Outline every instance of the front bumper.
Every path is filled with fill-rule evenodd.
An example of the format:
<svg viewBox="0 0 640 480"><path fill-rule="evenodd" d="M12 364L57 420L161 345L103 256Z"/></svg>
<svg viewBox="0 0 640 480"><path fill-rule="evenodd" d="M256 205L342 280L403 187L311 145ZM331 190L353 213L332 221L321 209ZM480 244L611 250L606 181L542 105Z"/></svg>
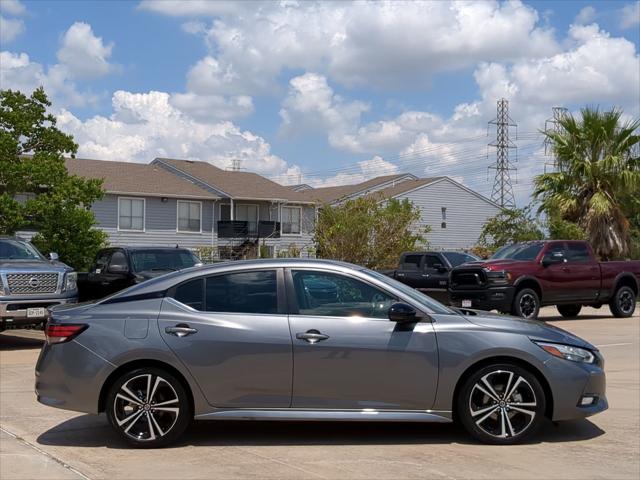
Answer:
<svg viewBox="0 0 640 480"><path fill-rule="evenodd" d="M46 319L46 309L55 305L71 303L77 303L78 299L77 295L77 291L73 291L67 294L44 297L32 297L26 296L20 297L16 296L12 297L4 297L0 302L0 320L5 326L14 325L18 326L41 323ZM45 308L45 316L28 317L28 308Z"/></svg>
<svg viewBox="0 0 640 480"><path fill-rule="evenodd" d="M497 310L503 312L510 312L512 306L513 298L515 294L515 287L511 286L494 286L481 289L449 289L448 293L450 302L452 306L462 307L463 300L470 300L472 304L469 308L484 310Z"/></svg>

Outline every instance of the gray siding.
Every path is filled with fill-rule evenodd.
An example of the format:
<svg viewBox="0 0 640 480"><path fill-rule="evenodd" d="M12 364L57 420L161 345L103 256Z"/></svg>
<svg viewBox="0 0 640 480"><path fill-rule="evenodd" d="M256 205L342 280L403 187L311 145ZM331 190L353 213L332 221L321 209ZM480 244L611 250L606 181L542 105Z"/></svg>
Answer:
<svg viewBox="0 0 640 480"><path fill-rule="evenodd" d="M177 232L177 203L179 199L169 198L163 203L159 197L133 197L145 199L145 232L118 231L117 227L118 203L118 195L107 194L102 200L95 202L92 208L98 222L97 226L108 234L110 244L115 245L148 246L154 245L161 246L173 246L177 244L184 247L193 248L201 246L215 246L216 240L212 232L212 216L213 202L209 200L202 200L202 233L191 233Z"/></svg>
<svg viewBox="0 0 640 480"><path fill-rule="evenodd" d="M398 199L408 199L421 210L421 217L414 230L423 230L426 225L431 225L431 232L426 236L432 249L442 250L446 249L457 250L468 249L476 244L482 228L486 221L500 212L500 208L467 191L452 181L446 179L430 184L413 191L398 195ZM441 208L446 206L446 228L441 228L442 218Z"/></svg>

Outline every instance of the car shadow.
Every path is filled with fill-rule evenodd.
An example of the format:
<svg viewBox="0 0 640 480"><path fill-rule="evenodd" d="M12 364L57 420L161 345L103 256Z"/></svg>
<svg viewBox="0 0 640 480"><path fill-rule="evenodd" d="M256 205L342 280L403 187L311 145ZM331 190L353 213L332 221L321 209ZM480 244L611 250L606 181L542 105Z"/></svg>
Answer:
<svg viewBox="0 0 640 480"><path fill-rule="evenodd" d="M335 422L313 422L237 421L221 421L199 421L193 423L177 443L168 448L176 448L188 446L301 446L336 445L439 444L476 444L458 424L416 423ZM36 441L41 445L84 447L104 447L116 449L130 448L110 427L104 415L82 415L61 423L41 434ZM533 440L527 443L533 444L591 440L604 434L603 430L588 420L562 422L558 425L547 422Z"/></svg>
<svg viewBox="0 0 640 480"><path fill-rule="evenodd" d="M546 321L561 322L583 321L608 319L612 321L618 320L610 314L590 314L587 316L579 316L572 318L566 318L559 315L549 315L538 317L538 320Z"/></svg>
<svg viewBox="0 0 640 480"><path fill-rule="evenodd" d="M30 349L40 349L44 343L44 337L41 331L31 330L24 331L16 330L6 330L0 334L0 351L4 351Z"/></svg>

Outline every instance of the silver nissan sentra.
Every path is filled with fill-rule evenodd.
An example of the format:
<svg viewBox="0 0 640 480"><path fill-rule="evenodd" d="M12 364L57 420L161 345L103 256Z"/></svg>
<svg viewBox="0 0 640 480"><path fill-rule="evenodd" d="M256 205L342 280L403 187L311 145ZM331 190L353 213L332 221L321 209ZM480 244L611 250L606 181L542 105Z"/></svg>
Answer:
<svg viewBox="0 0 640 480"><path fill-rule="evenodd" d="M547 418L558 421L587 417L607 409L603 358L594 346L567 332L539 322L475 311L453 310L386 276L349 264L329 261L288 259L232 262L184 270L153 279L92 304L53 307L46 328L47 341L36 364L36 395L41 404L93 414L105 412L113 428L134 447L158 447L174 442L193 420L263 420L460 422L474 438L486 443L505 444L517 443L533 435Z"/></svg>

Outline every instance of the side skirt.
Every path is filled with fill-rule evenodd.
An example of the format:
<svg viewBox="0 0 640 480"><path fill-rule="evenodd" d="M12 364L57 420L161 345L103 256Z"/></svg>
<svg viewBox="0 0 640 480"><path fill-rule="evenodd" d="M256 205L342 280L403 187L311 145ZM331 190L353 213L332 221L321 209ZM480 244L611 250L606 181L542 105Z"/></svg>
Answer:
<svg viewBox="0 0 640 480"><path fill-rule="evenodd" d="M424 422L447 423L452 422L452 411L416 410L377 410L373 409L351 410L318 410L296 409L217 409L211 412L196 415L195 420L252 420L293 421L377 421L400 422Z"/></svg>

